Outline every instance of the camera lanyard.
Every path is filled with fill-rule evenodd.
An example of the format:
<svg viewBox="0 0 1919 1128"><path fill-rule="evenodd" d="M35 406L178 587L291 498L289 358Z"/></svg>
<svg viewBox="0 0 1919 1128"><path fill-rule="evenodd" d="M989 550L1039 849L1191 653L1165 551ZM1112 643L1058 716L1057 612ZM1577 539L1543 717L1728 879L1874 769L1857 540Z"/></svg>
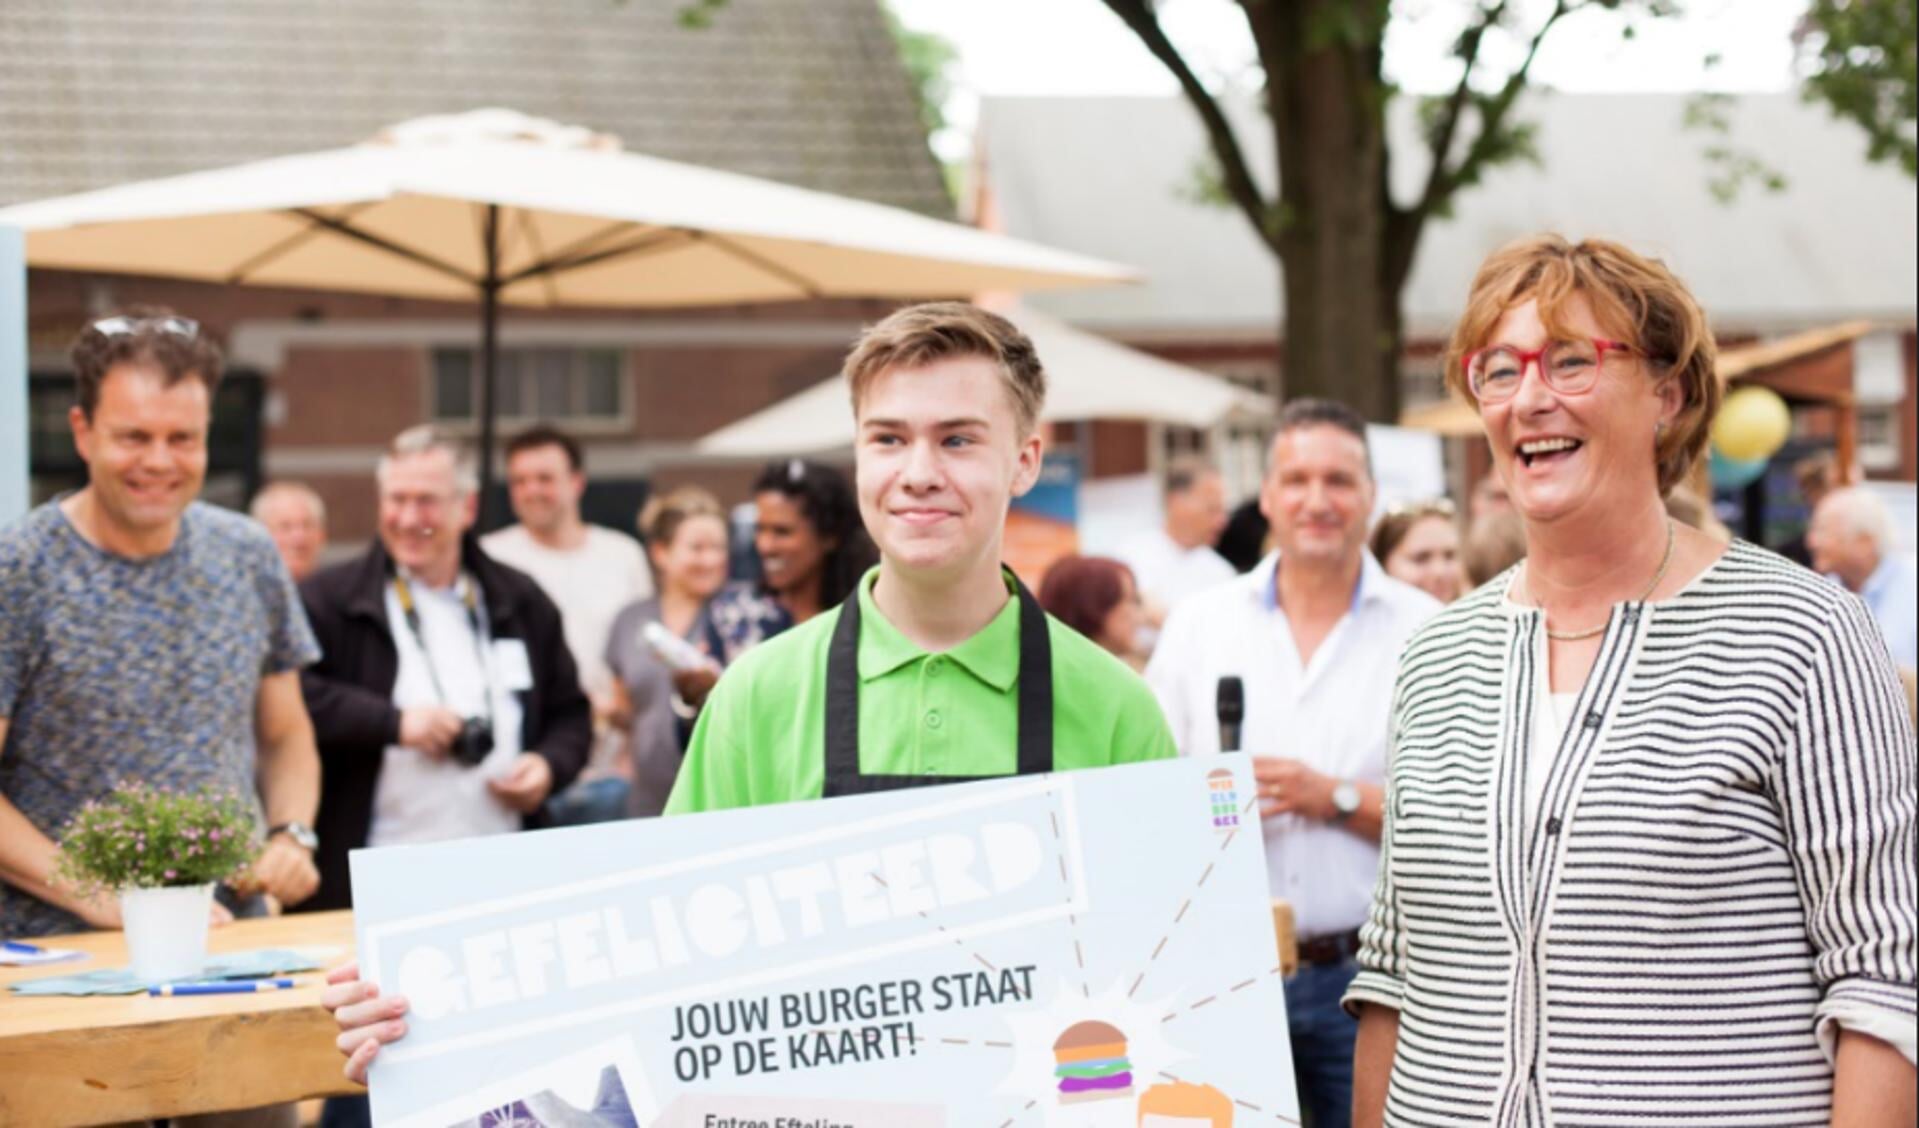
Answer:
<svg viewBox="0 0 1919 1128"><path fill-rule="evenodd" d="M482 692L486 722L490 729L494 721L494 709L492 675L487 649L488 634L476 594L477 583L463 571L457 581L462 585L462 596L473 638L482 678ZM442 683L425 636L422 621L406 578L396 572L394 579L395 592L405 620L419 649L434 690L442 705L457 712Z"/></svg>

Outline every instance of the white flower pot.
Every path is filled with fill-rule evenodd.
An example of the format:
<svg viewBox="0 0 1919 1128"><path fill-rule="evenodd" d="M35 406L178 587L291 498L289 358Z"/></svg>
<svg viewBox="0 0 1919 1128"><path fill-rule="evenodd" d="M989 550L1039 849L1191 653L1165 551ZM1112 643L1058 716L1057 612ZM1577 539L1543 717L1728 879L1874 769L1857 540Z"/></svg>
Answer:
<svg viewBox="0 0 1919 1128"><path fill-rule="evenodd" d="M214 884L205 885L121 890L119 895L125 935L135 974L150 982L173 982L200 979L205 967L209 919Z"/></svg>

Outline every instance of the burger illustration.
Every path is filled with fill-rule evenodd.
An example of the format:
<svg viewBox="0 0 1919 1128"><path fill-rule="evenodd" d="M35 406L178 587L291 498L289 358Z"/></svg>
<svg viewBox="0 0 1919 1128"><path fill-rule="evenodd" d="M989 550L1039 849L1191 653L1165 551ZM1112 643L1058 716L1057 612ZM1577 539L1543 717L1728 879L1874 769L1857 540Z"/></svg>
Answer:
<svg viewBox="0 0 1919 1128"><path fill-rule="evenodd" d="M1207 777L1211 802L1212 825L1218 830L1223 832L1239 825L1238 804L1235 779L1231 770L1219 769L1209 773Z"/></svg>
<svg viewBox="0 0 1919 1128"><path fill-rule="evenodd" d="M1104 1022L1084 1021L1067 1028L1054 1043L1061 1104L1131 1097L1133 1093L1132 1067L1127 1055L1127 1039L1120 1030Z"/></svg>

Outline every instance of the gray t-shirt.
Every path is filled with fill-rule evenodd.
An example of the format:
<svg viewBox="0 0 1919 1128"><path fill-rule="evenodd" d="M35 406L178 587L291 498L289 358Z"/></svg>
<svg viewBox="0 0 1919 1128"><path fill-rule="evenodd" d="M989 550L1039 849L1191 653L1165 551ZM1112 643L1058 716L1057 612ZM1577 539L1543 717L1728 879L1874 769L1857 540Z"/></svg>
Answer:
<svg viewBox="0 0 1919 1128"><path fill-rule="evenodd" d="M79 535L55 500L0 532L0 715L9 721L0 756L0 792L42 832L57 840L65 823L87 801L104 797L128 778L182 791L226 791L255 796L255 714L262 677L303 667L319 658L319 649L289 576L265 530L246 517L197 502L187 507L173 548L157 557L133 560L102 551ZM0 882L0 936L32 936L84 928L78 918Z"/></svg>
<svg viewBox="0 0 1919 1128"><path fill-rule="evenodd" d="M661 814L675 782L684 754L672 701L674 692L671 672L640 634L647 623L661 621L660 600L656 596L631 604L616 617L609 633L605 658L608 666L627 691L633 715L628 730L628 754L632 761L633 781L628 804L628 817L653 817ZM688 641L710 653L713 649L707 609L703 608L687 634Z"/></svg>

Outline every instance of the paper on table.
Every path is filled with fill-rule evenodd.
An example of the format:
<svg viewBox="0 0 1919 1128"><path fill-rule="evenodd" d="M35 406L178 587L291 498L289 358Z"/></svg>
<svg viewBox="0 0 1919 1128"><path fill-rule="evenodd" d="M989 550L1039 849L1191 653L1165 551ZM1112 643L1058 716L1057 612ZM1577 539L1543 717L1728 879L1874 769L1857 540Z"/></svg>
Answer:
<svg viewBox="0 0 1919 1128"><path fill-rule="evenodd" d="M120 995L140 992L161 982L140 978L129 967L114 967L75 974L45 977L15 983L9 986L15 994L33 996L58 995ZM317 970L321 963L296 951L285 949L261 949L216 955L209 959L199 980L211 980L259 978L279 973Z"/></svg>
<svg viewBox="0 0 1919 1128"><path fill-rule="evenodd" d="M0 944L0 966L36 966L46 964L70 962L86 958L86 953L76 950L46 948L10 944Z"/></svg>

